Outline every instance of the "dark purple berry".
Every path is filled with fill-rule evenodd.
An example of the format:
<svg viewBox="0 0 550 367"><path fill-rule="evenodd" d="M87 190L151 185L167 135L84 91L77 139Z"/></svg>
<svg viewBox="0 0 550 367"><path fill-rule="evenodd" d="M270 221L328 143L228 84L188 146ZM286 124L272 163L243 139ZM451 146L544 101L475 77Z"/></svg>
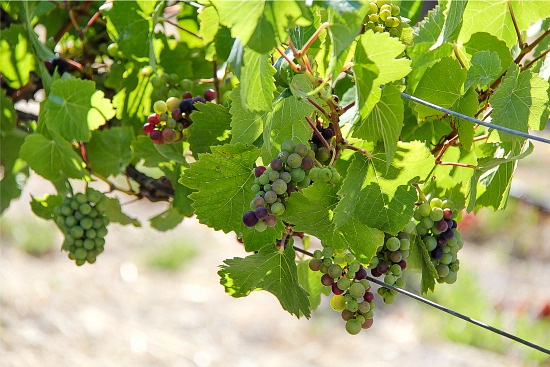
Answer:
<svg viewBox="0 0 550 367"><path fill-rule="evenodd" d="M448 224L445 220L441 220L435 223L435 227L436 227L438 231L443 232L445 232L448 228Z"/></svg>
<svg viewBox="0 0 550 367"><path fill-rule="evenodd" d="M449 240L453 238L454 237L454 233L453 229L450 228L445 231L445 232L440 235L447 240Z"/></svg>
<svg viewBox="0 0 550 367"><path fill-rule="evenodd" d="M177 121L180 121L182 118L182 114L179 108L177 108L172 111L172 118Z"/></svg>
<svg viewBox="0 0 550 367"><path fill-rule="evenodd" d="M188 98L189 99L184 99L180 102L179 107L180 111L183 113L188 114L192 112L193 108L193 100Z"/></svg>
<svg viewBox="0 0 550 367"><path fill-rule="evenodd" d="M248 227L253 227L258 223L258 219L256 216L254 211L247 211L243 216L243 223Z"/></svg>
<svg viewBox="0 0 550 367"><path fill-rule="evenodd" d="M441 247L437 247L431 252L431 255L434 259L438 260L442 258L444 254L444 252L442 248Z"/></svg>
<svg viewBox="0 0 550 367"><path fill-rule="evenodd" d="M277 219L276 217L272 215L268 215L264 220L268 227L274 227L277 223Z"/></svg>
<svg viewBox="0 0 550 367"><path fill-rule="evenodd" d="M260 220L265 219L269 214L267 208L261 206L257 208L255 212L256 217Z"/></svg>
<svg viewBox="0 0 550 367"><path fill-rule="evenodd" d="M398 263L402 270L406 270L405 269L407 265L406 261L402 259L399 263Z"/></svg>
<svg viewBox="0 0 550 367"><path fill-rule="evenodd" d="M447 240L445 238L441 237L440 236L437 240L437 245L441 247L443 247L447 244Z"/></svg>
<svg viewBox="0 0 550 367"><path fill-rule="evenodd" d="M337 283L333 283L332 286L332 293L336 295L340 295L344 293L344 291L338 288Z"/></svg>
<svg viewBox="0 0 550 367"><path fill-rule="evenodd" d="M385 262L381 262L377 267L376 269L382 274L388 273L387 272L389 268L388 266Z"/></svg>
<svg viewBox="0 0 550 367"><path fill-rule="evenodd" d="M183 123L182 121L183 128L188 128L193 122L190 118L186 117L184 118L183 119Z"/></svg>
<svg viewBox="0 0 550 367"><path fill-rule="evenodd" d="M306 157L302 159L301 168L307 171L312 169L314 166L314 161L313 159L309 157Z"/></svg>
<svg viewBox="0 0 550 367"><path fill-rule="evenodd" d="M281 171L283 167L282 161L279 159L275 159L270 163L270 167L275 171Z"/></svg>
<svg viewBox="0 0 550 367"><path fill-rule="evenodd" d="M368 302L372 302L374 299L374 294L372 292L368 292L368 290L364 295L364 300Z"/></svg>
<svg viewBox="0 0 550 367"><path fill-rule="evenodd" d="M216 93L214 89L209 89L204 92L204 98L208 101L213 101L216 97Z"/></svg>
<svg viewBox="0 0 550 367"><path fill-rule="evenodd" d="M334 284L334 279L328 274L324 274L321 279L321 283L326 286L332 286L333 282Z"/></svg>
<svg viewBox="0 0 550 367"><path fill-rule="evenodd" d="M452 220L453 223L451 227L452 228L454 229L457 228L457 222L454 220Z"/></svg>
<svg viewBox="0 0 550 367"><path fill-rule="evenodd" d="M355 279L359 280L364 279L367 277L367 273L366 269L362 266L361 265L359 269L355 274Z"/></svg>
<svg viewBox="0 0 550 367"><path fill-rule="evenodd" d="M379 277L383 274L379 272L377 268L375 268L371 270L371 272L372 276L377 277Z"/></svg>
<svg viewBox="0 0 550 367"><path fill-rule="evenodd" d="M329 139L330 139L334 136L334 132L331 128L327 128L322 131L322 133L323 137L328 140Z"/></svg>
<svg viewBox="0 0 550 367"><path fill-rule="evenodd" d="M197 96L192 99L193 106L193 110L197 110L196 106L194 105L197 103L204 103L206 102L204 98L200 96Z"/></svg>
<svg viewBox="0 0 550 367"><path fill-rule="evenodd" d="M260 177L266 170L266 167L262 166L259 166L255 168L254 172L256 177Z"/></svg>
<svg viewBox="0 0 550 367"><path fill-rule="evenodd" d="M151 140L156 141L162 141L162 135L161 131L157 130L152 130L149 135L151 139Z"/></svg>

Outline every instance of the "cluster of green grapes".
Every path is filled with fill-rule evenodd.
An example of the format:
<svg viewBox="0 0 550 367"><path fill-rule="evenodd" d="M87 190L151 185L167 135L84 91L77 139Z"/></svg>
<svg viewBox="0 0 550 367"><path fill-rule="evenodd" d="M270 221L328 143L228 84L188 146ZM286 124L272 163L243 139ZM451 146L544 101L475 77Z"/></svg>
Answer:
<svg viewBox="0 0 550 367"><path fill-rule="evenodd" d="M378 249L369 266L371 273L375 278L384 275L383 281L388 284L401 288L405 287L405 281L402 276L407 266L406 260L409 256L410 242L410 235L415 229L414 221L410 221L397 236L393 236L386 233L384 244ZM378 293L386 304L392 304L398 292L386 287L379 287Z"/></svg>
<svg viewBox="0 0 550 367"><path fill-rule="evenodd" d="M186 91L191 90L193 86L193 82L188 79L181 80L179 76L175 73L169 74L165 73L159 74L151 76L150 82L154 89L153 90L151 96L151 100L165 100L171 97L181 98L181 97Z"/></svg>
<svg viewBox="0 0 550 367"><path fill-rule="evenodd" d="M309 268L313 271L318 271L322 272L321 283L325 286L330 287L334 295L331 299L330 304L333 310L340 312L342 317L346 322L346 329L350 334L355 335L359 333L362 329L367 329L371 327L373 323L374 311L375 306L374 301L374 294L370 292L371 286L367 278L367 271L356 259L354 255L346 250L336 250L326 245L322 250L318 250L314 251L313 256L309 263Z"/></svg>
<svg viewBox="0 0 550 367"><path fill-rule="evenodd" d="M160 100L156 101L153 106L154 113L148 116L148 120L143 126L143 130L151 139L156 144L167 144L176 142L182 138L184 129L188 128L192 124L191 113L197 108L193 105L196 103L214 100L216 94L213 89L209 89L204 94L205 98L199 96L193 97L190 92L184 92L182 100L175 97L169 97L166 101Z"/></svg>
<svg viewBox="0 0 550 367"><path fill-rule="evenodd" d="M72 197L65 197L60 205L54 208L55 222L63 232L65 237L62 247L63 250L68 252L68 257L76 262L78 266L82 266L85 262L94 263L98 255L104 251L105 239L107 232L107 227L109 220L102 209L98 205L102 197L100 193L94 190L89 189L84 193L78 193Z"/></svg>
<svg viewBox="0 0 550 367"><path fill-rule="evenodd" d="M391 4L391 1L383 0L378 0L375 2L369 2L368 21L365 25L365 29L370 29L380 33L385 31L389 32L391 36L398 37L400 34L400 26L403 20L399 16L400 10L399 6Z"/></svg>
<svg viewBox="0 0 550 367"><path fill-rule="evenodd" d="M256 177L250 190L257 195L250 204L251 211L246 212L243 216L243 223L249 227L254 227L259 232L265 231L267 227L274 227L277 223L277 217L283 214L285 210L284 199L297 187L305 188L311 184L310 173L315 164L314 156L316 154L304 144L299 144L291 140L286 140L281 145L281 151L276 159L273 160L268 167L263 166L259 166L254 169L254 173Z"/></svg>
<svg viewBox="0 0 550 367"><path fill-rule="evenodd" d="M415 209L414 215L414 219L418 221L416 228L417 233L430 253L431 259L438 273L438 282L451 284L455 282L457 278L457 272L459 268L459 261L457 258L457 253L463 246L463 241L460 233L457 228L457 223L456 219L459 213L452 202L448 200L436 198L432 198L429 202L424 202Z"/></svg>

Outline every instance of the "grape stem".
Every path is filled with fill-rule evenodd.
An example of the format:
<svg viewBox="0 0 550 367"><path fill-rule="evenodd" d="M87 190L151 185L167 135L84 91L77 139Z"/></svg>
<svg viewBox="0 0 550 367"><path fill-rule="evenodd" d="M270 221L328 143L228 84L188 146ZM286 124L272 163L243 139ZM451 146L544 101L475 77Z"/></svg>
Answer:
<svg viewBox="0 0 550 367"><path fill-rule="evenodd" d="M460 64L462 68L462 69L466 69L465 65L460 56L458 52L458 48L456 43L454 44L453 45L453 51L456 58Z"/></svg>
<svg viewBox="0 0 550 367"><path fill-rule="evenodd" d="M319 131L311 119L307 116L305 118L308 123L313 130L316 136L320 139L323 144L327 149L332 150L332 148L328 143L326 140Z"/></svg>
<svg viewBox="0 0 550 367"><path fill-rule="evenodd" d="M436 164L449 166L453 166L460 167L476 169L477 167L474 165L467 164L455 162L448 162L438 161L440 162L436 162Z"/></svg>
<svg viewBox="0 0 550 367"><path fill-rule="evenodd" d="M421 189L418 183L414 183L412 184L416 189L420 198L425 202L429 201Z"/></svg>
<svg viewBox="0 0 550 367"><path fill-rule="evenodd" d="M346 106L344 107L339 110L339 114L341 115L348 111L350 109L355 106L355 102L356 101L352 102Z"/></svg>
<svg viewBox="0 0 550 367"><path fill-rule="evenodd" d="M301 71L301 66L296 64L295 62L288 57L284 51L278 46L276 49L284 59L288 62L290 67L297 73L300 73Z"/></svg>
<svg viewBox="0 0 550 367"><path fill-rule="evenodd" d="M508 8L509 12L512 20L517 37L520 48L523 49L528 46L526 45L528 44L524 44L521 34L521 32L517 23L513 9L511 4L509 0L506 1Z"/></svg>
<svg viewBox="0 0 550 367"><path fill-rule="evenodd" d="M521 70L522 72L526 70L539 60L544 57L550 52L550 48L548 49L547 49L538 56L529 62L521 68Z"/></svg>
<svg viewBox="0 0 550 367"><path fill-rule="evenodd" d="M344 148L352 150L359 152L364 155L368 158L371 159L373 158L373 154L365 150L354 146L349 144L344 145Z"/></svg>
<svg viewBox="0 0 550 367"><path fill-rule="evenodd" d="M167 23L197 38L202 40L203 38L203 37L189 30L170 20L163 17L162 16L159 20Z"/></svg>
<svg viewBox="0 0 550 367"><path fill-rule="evenodd" d="M324 109L316 102L310 97L307 97L308 102L317 108L323 115L329 119L330 119L330 114ZM293 82L293 86L298 87L294 84Z"/></svg>

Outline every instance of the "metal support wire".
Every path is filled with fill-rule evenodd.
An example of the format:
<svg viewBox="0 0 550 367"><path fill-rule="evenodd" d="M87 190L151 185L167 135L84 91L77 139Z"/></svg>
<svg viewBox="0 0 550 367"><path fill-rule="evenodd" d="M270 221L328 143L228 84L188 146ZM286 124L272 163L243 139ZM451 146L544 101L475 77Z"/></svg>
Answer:
<svg viewBox="0 0 550 367"><path fill-rule="evenodd" d="M456 112L429 102L410 95L403 92L401 92L401 96L406 99L410 100L414 102L434 109L448 114L473 123L478 124L483 126L515 135L549 144L550 144L550 139L533 135L512 129L502 126L482 121L478 119Z"/></svg>
<svg viewBox="0 0 550 367"><path fill-rule="evenodd" d="M548 349L506 332L469 317L460 313L445 307L437 303L410 292L385 283L380 280L370 276L365 277L371 282L390 289L433 307L439 310L450 314L461 319L505 337L542 352L550 355L550 349ZM312 257L312 253L297 246L293 246L294 250Z"/></svg>

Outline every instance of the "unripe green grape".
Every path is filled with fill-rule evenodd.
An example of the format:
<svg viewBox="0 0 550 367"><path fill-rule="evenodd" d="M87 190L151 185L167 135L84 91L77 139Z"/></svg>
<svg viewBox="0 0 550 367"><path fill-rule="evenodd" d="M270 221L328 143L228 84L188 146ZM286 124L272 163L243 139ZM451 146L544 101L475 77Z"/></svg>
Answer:
<svg viewBox="0 0 550 367"><path fill-rule="evenodd" d="M391 237L386 240L385 245L389 251L396 251L399 249L400 245L400 240L397 238L395 237Z"/></svg>
<svg viewBox="0 0 550 367"><path fill-rule="evenodd" d="M366 320L364 316L360 315L356 315L355 319L358 323L363 324Z"/></svg>
<svg viewBox="0 0 550 367"><path fill-rule="evenodd" d="M313 252L313 257L315 258L319 258L319 259L323 257L322 251L318 249Z"/></svg>
<svg viewBox="0 0 550 367"><path fill-rule="evenodd" d="M428 236L423 239L424 243L425 243L428 250L429 251L430 251L434 250L437 246L437 240L436 238L432 236Z"/></svg>
<svg viewBox="0 0 550 367"><path fill-rule="evenodd" d="M400 251L393 251L395 252L391 252L390 257L389 255L391 261L395 263L397 263L403 259L403 257Z"/></svg>
<svg viewBox="0 0 550 367"><path fill-rule="evenodd" d="M370 2L369 4L369 8L368 13L371 14L378 13L379 8L378 7L375 2Z"/></svg>
<svg viewBox="0 0 550 367"><path fill-rule="evenodd" d="M402 250L409 250L410 248L410 240L405 238L401 239L400 240L400 245L399 249Z"/></svg>
<svg viewBox="0 0 550 367"><path fill-rule="evenodd" d="M390 293L387 293L383 298L384 303L388 304L392 304L393 303L395 299L395 295Z"/></svg>
<svg viewBox="0 0 550 367"><path fill-rule="evenodd" d="M368 313L370 310L370 306L369 302L365 301L361 301L358 306L358 310L363 314Z"/></svg>
<svg viewBox="0 0 550 367"><path fill-rule="evenodd" d="M263 186L263 190L267 192L268 191L272 191L272 185L270 184L266 184Z"/></svg>
<svg viewBox="0 0 550 367"><path fill-rule="evenodd" d="M403 259L407 259L409 256L409 252L410 254L409 250L400 250L400 251L402 255Z"/></svg>
<svg viewBox="0 0 550 367"><path fill-rule="evenodd" d="M424 217L421 222L422 226L428 230L432 228L434 224L433 220L429 217Z"/></svg>
<svg viewBox="0 0 550 367"><path fill-rule="evenodd" d="M422 217L428 217L431 213L431 208L429 203L425 202L418 207L418 211Z"/></svg>
<svg viewBox="0 0 550 367"><path fill-rule="evenodd" d="M437 198L432 198L430 201L430 207L432 208L436 207L440 207L441 208L443 204L441 199Z"/></svg>
<svg viewBox="0 0 550 367"><path fill-rule="evenodd" d="M386 274L384 278L384 282L390 285L393 285L395 281L395 276L391 274Z"/></svg>
<svg viewBox="0 0 550 367"><path fill-rule="evenodd" d="M342 269L339 265L335 264L333 264L329 267L328 272L328 273L331 277L336 278L340 277L342 274Z"/></svg>
<svg viewBox="0 0 550 367"><path fill-rule="evenodd" d="M349 264L350 264L356 260L355 256L351 253L350 254L349 252L344 255L345 261Z"/></svg>
<svg viewBox="0 0 550 367"><path fill-rule="evenodd" d="M265 231L267 228L268 227L266 223L262 220L260 221L258 221L254 227L256 231L261 232Z"/></svg>
<svg viewBox="0 0 550 367"><path fill-rule="evenodd" d="M399 26L401 22L399 18L400 17L393 17L393 24L390 26L393 28L395 28L399 27ZM397 31L396 34L397 36Z"/></svg>
<svg viewBox="0 0 550 367"><path fill-rule="evenodd" d="M166 102L167 111L172 111L175 109L179 107L180 99L175 97L171 97L167 99Z"/></svg>
<svg viewBox="0 0 550 367"><path fill-rule="evenodd" d="M272 204L276 202L277 198L277 193L274 191L267 191L264 196L265 201L270 204Z"/></svg>
<svg viewBox="0 0 550 367"><path fill-rule="evenodd" d="M166 102L162 101L158 100L160 101L156 101L153 106L153 110L158 114L164 113L167 111L167 107Z"/></svg>
<svg viewBox="0 0 550 367"><path fill-rule="evenodd" d="M332 171L328 168L322 168L318 175L321 182L329 182L332 177Z"/></svg>
<svg viewBox="0 0 550 367"><path fill-rule="evenodd" d="M288 141L284 141L281 145L281 150L284 151L288 152L289 154L294 153L294 149L296 145L296 143L295 142L291 140L286 140Z"/></svg>
<svg viewBox="0 0 550 367"><path fill-rule="evenodd" d="M414 231L415 227L415 225L414 221L411 221L407 223L407 225L403 228L403 232L410 234Z"/></svg>
<svg viewBox="0 0 550 367"><path fill-rule="evenodd" d="M72 215L73 214L73 210L68 206L64 206L62 207L61 208L61 213L62 215L67 217Z"/></svg>
<svg viewBox="0 0 550 367"><path fill-rule="evenodd" d="M449 265L453 260L453 256L449 253L445 253L441 259L438 261L442 264Z"/></svg>
<svg viewBox="0 0 550 367"><path fill-rule="evenodd" d="M177 125L177 121L172 118L169 118L166 122L166 123L165 127L169 129L175 129Z"/></svg>
<svg viewBox="0 0 550 367"><path fill-rule="evenodd" d="M300 167L302 162L302 158L299 154L295 153L291 153L293 154L290 154L287 160L287 162L288 166L292 168L296 168Z"/></svg>
<svg viewBox="0 0 550 367"><path fill-rule="evenodd" d="M374 31L378 33L380 33L384 32L385 29L384 26L380 25L376 25L374 28Z"/></svg>
<svg viewBox="0 0 550 367"><path fill-rule="evenodd" d="M323 264L327 266L327 273L328 271L328 267L330 267L333 263L332 258L328 257L324 257L323 260Z"/></svg>
<svg viewBox="0 0 550 367"><path fill-rule="evenodd" d="M310 149L309 148L307 155L305 156L313 159L315 159L315 154L316 154L314 150Z"/></svg>
<svg viewBox="0 0 550 367"><path fill-rule="evenodd" d="M346 264L346 260L345 262L344 256L340 255L336 255L333 260L335 264L337 264L341 266L345 266Z"/></svg>
<svg viewBox="0 0 550 367"><path fill-rule="evenodd" d="M73 226L75 227L71 227L69 231L70 236L74 238L75 239L79 239L83 237L84 235L84 230L80 227L79 227Z"/></svg>
<svg viewBox="0 0 550 367"><path fill-rule="evenodd" d="M343 311L345 309L346 305L346 303L344 297L340 295L335 295L331 298L330 303L330 305L333 310L339 312Z"/></svg>
<svg viewBox="0 0 550 367"><path fill-rule="evenodd" d="M82 260L86 258L87 253L85 249L83 248L78 248L74 251L74 255L76 259L78 259Z"/></svg>
<svg viewBox="0 0 550 367"><path fill-rule="evenodd" d="M282 163L286 163L289 155L291 154L286 151L282 151L278 154L278 158Z"/></svg>
<svg viewBox="0 0 550 367"><path fill-rule="evenodd" d="M365 290L364 286L360 283L357 283L357 282L350 285L349 292L350 293L352 297L357 298L363 297L365 292Z"/></svg>
<svg viewBox="0 0 550 367"><path fill-rule="evenodd" d="M396 17L398 14L399 16L400 10L399 6L395 5L391 5L391 8L392 16Z"/></svg>
<svg viewBox="0 0 550 367"><path fill-rule="evenodd" d="M436 222L442 219L443 219L443 209L439 207L433 207L430 214L430 219L432 219L432 221Z"/></svg>
<svg viewBox="0 0 550 367"><path fill-rule="evenodd" d="M398 19L394 17L390 16L388 17L387 17L384 23L385 26L390 28L393 27L394 27L394 21L397 20L398 22Z"/></svg>
<svg viewBox="0 0 550 367"><path fill-rule="evenodd" d="M306 174L303 180L297 183L297 186L301 188L305 188L309 186L311 184L311 180L308 174Z"/></svg>
<svg viewBox="0 0 550 367"><path fill-rule="evenodd" d="M405 285L405 280L403 278L400 278L396 279L396 280L394 284L396 287L403 288Z"/></svg>
<svg viewBox="0 0 550 367"><path fill-rule="evenodd" d="M359 269L360 267L360 263L358 262L351 262L353 263L349 263L349 266L348 264L350 278L353 278L355 274Z"/></svg>
<svg viewBox="0 0 550 367"><path fill-rule="evenodd" d="M290 171L290 172L292 179L295 182L300 182L304 180L306 175L305 171L303 169L299 168L295 168Z"/></svg>
<svg viewBox="0 0 550 367"><path fill-rule="evenodd" d="M378 23L379 21L379 15L377 14L370 14L369 17L369 21L370 21L374 23Z"/></svg>
<svg viewBox="0 0 550 367"><path fill-rule="evenodd" d="M390 4L387 3L381 6L380 7L380 11L386 10L390 10L390 12L392 8Z"/></svg>
<svg viewBox="0 0 550 367"><path fill-rule="evenodd" d="M98 236L99 237L104 237L106 236L108 231L106 227L102 227L96 230L97 237Z"/></svg>
<svg viewBox="0 0 550 367"><path fill-rule="evenodd" d="M358 311L358 304L357 300L352 298L353 299L348 299L346 302L346 308L351 311L354 312Z"/></svg>
<svg viewBox="0 0 550 367"><path fill-rule="evenodd" d="M314 181L318 181L319 179L319 173L321 170L321 168L317 167L313 167L310 171L309 173L310 179Z"/></svg>
<svg viewBox="0 0 550 367"><path fill-rule="evenodd" d="M288 172L282 172L281 174L280 172L279 178L283 180L287 184L291 182L292 178L290 173Z"/></svg>
<svg viewBox="0 0 550 367"><path fill-rule="evenodd" d="M377 267L379 263L379 259L377 257L373 257L370 262L368 266L369 269L373 269Z"/></svg>
<svg viewBox="0 0 550 367"><path fill-rule="evenodd" d="M272 184L271 186L272 190L276 192L279 195L281 195L287 191L287 185L285 181L281 179L276 179ZM278 173L276 172L271 172L274 173Z"/></svg>
<svg viewBox="0 0 550 367"><path fill-rule="evenodd" d="M97 233L95 229L92 228L85 231L85 237L91 239L95 239L97 237Z"/></svg>
<svg viewBox="0 0 550 367"><path fill-rule="evenodd" d="M391 16L391 10L385 9L383 10L381 10L379 14L379 19L380 17L381 21L385 22L388 17Z"/></svg>
<svg viewBox="0 0 550 367"><path fill-rule="evenodd" d="M308 153L309 150L306 145L302 144L297 144L294 149L294 153L298 154L302 157L306 157Z"/></svg>
<svg viewBox="0 0 550 367"><path fill-rule="evenodd" d="M277 202L273 204L272 203L271 209L272 213L277 216L279 216L283 214L285 210L285 208L284 204Z"/></svg>
<svg viewBox="0 0 550 367"><path fill-rule="evenodd" d="M449 274L450 270L448 266L444 264L440 264L438 265L437 265L436 269L439 276L440 277L444 278L445 277Z"/></svg>
<svg viewBox="0 0 550 367"><path fill-rule="evenodd" d="M77 266L82 266L86 261L86 259L76 259L75 262Z"/></svg>
<svg viewBox="0 0 550 367"><path fill-rule="evenodd" d="M363 285L366 290L370 289L371 286L370 283L367 279L361 279L359 282Z"/></svg>
<svg viewBox="0 0 550 367"><path fill-rule="evenodd" d="M337 184L341 181L341 177L339 173L337 172L333 172L332 175L331 180L330 178L329 183L333 184Z"/></svg>
<svg viewBox="0 0 550 367"><path fill-rule="evenodd" d="M450 271L448 275L445 277L444 281L448 284L452 284L456 282L457 278L457 272Z"/></svg>
<svg viewBox="0 0 550 367"><path fill-rule="evenodd" d="M259 178L259 182L261 185L265 185L269 183L269 174L265 173L263 173Z"/></svg>
<svg viewBox="0 0 550 367"><path fill-rule="evenodd" d="M77 220L74 216L68 216L70 217L66 217L65 221L65 225L69 227L72 227L76 225L78 221Z"/></svg>
<svg viewBox="0 0 550 367"><path fill-rule="evenodd" d="M83 242L83 248L87 250L91 250L95 248L95 241L92 239L85 239Z"/></svg>
<svg viewBox="0 0 550 367"><path fill-rule="evenodd" d="M326 274L328 270L328 267L330 266L328 266L323 263L322 264L319 270L321 273Z"/></svg>
<svg viewBox="0 0 550 367"><path fill-rule="evenodd" d="M258 193L260 190L260 185L256 184L253 184L251 187L251 192L256 193Z"/></svg>
<svg viewBox="0 0 550 367"><path fill-rule="evenodd" d="M346 322L346 330L349 334L354 335L355 335L359 334L362 328L362 324L355 320L355 319L351 319Z"/></svg>
<svg viewBox="0 0 550 367"><path fill-rule="evenodd" d="M327 161L330 157L330 152L326 147L322 147L318 149L316 153L316 159L321 162L323 162Z"/></svg>
<svg viewBox="0 0 550 367"><path fill-rule="evenodd" d="M80 220L80 225L83 229L87 230L92 228L94 224L94 220L89 217L85 217Z"/></svg>
<svg viewBox="0 0 550 367"><path fill-rule="evenodd" d="M348 290L351 285L351 283L349 279L347 278L341 278L337 280L337 286L340 290L344 291Z"/></svg>
<svg viewBox="0 0 550 367"><path fill-rule="evenodd" d="M108 45L107 50L108 55L114 58L115 57L117 56L118 52L118 44L116 43L112 43Z"/></svg>
<svg viewBox="0 0 550 367"><path fill-rule="evenodd" d="M159 120L162 121L167 121L168 117L168 115L165 111L164 113L160 113L159 116Z"/></svg>
<svg viewBox="0 0 550 367"><path fill-rule="evenodd" d="M322 260L319 258L312 258L309 262L308 267L313 271L319 271L321 267L322 263Z"/></svg>
<svg viewBox="0 0 550 367"><path fill-rule="evenodd" d="M272 182L277 180L278 178L279 180L279 172L275 171L270 171L268 174L269 180L272 181Z"/></svg>
<svg viewBox="0 0 550 367"><path fill-rule="evenodd" d="M396 264L394 264L390 266L389 271L394 275L397 277L400 277L402 273L402 269L401 269L400 265Z"/></svg>

